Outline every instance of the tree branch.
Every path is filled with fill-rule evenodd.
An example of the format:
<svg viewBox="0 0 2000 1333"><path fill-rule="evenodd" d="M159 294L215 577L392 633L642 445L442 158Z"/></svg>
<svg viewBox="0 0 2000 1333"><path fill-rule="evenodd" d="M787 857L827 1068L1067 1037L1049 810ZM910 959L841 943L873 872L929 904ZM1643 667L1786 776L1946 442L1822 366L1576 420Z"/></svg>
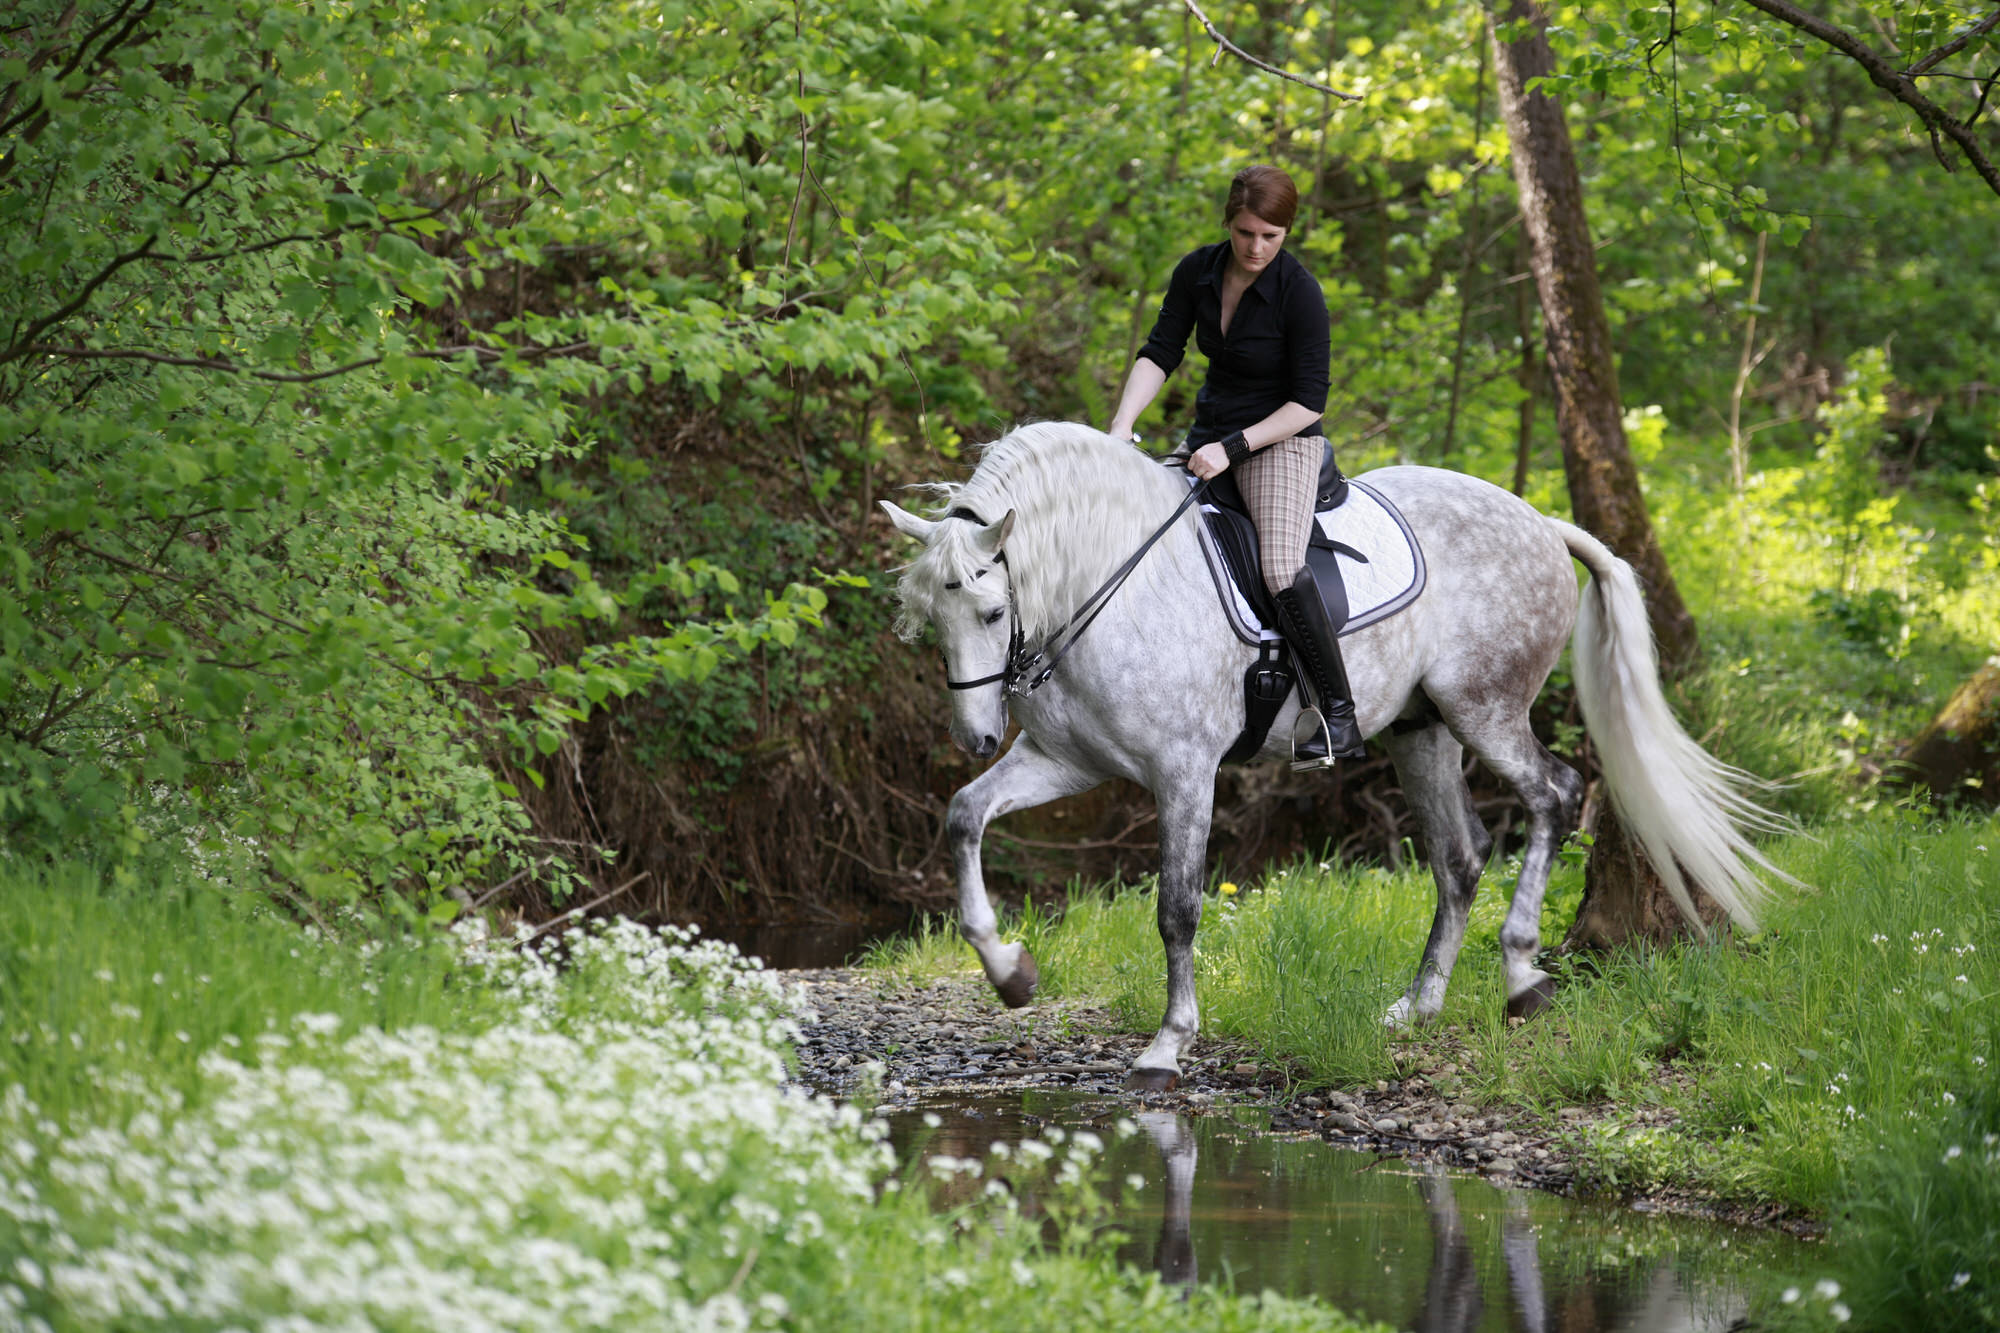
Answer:
<svg viewBox="0 0 2000 1333"><path fill-rule="evenodd" d="M1895 68L1880 54L1839 27L1784 0L1742 0L1772 18L1809 35L1843 53L1860 65L1876 85L1917 113L1932 137L1934 149L1940 134L1953 140L1984 182L2000 197L2000 169L1988 158L1978 140L1964 124L1954 120L1918 90L1911 76ZM1940 153L1940 161L1950 170L1950 162Z"/></svg>
<svg viewBox="0 0 2000 1333"><path fill-rule="evenodd" d="M1910 66L1904 72L1906 77L1914 79L1934 68L1938 63L1962 50L1969 44L2000 26L2000 8L1982 20L1951 41L1946 43Z"/></svg>
<svg viewBox="0 0 2000 1333"><path fill-rule="evenodd" d="M1253 66L1323 94L1349 101L1362 101L1360 94L1341 91L1324 84L1295 75L1252 55L1235 44L1222 34L1194 0L1184 0L1185 7L1202 25L1221 51L1226 51Z"/></svg>
<svg viewBox="0 0 2000 1333"><path fill-rule="evenodd" d="M34 341L41 333L80 309L94 292L124 266L148 256L159 238L156 233L148 236L139 247L115 257L98 274L94 276L70 302L53 313L35 322L17 341L0 353L0 364L5 364L33 350Z"/></svg>
<svg viewBox="0 0 2000 1333"><path fill-rule="evenodd" d="M372 355L325 370L293 373L252 369L224 356L184 356L133 349L100 349L75 346L33 345L25 351L74 360L130 360L214 370L271 382L308 383L327 379L381 363L387 354ZM473 343L432 349L415 349L400 354L411 359L446 360L469 354L486 361L499 360L510 354L526 358L574 355L592 350L594 345L585 341L560 345L498 348Z"/></svg>

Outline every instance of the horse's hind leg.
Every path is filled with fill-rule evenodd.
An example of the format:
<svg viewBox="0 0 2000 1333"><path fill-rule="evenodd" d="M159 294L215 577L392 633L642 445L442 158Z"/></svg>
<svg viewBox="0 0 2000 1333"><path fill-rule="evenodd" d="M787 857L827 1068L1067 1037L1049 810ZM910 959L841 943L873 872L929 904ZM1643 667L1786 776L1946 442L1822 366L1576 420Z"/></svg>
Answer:
<svg viewBox="0 0 2000 1333"><path fill-rule="evenodd" d="M1484 764L1512 787L1527 810L1527 837L1520 876L1500 935L1509 1017L1527 1017L1547 1006L1555 991L1551 977L1533 965L1540 946L1539 925L1548 880L1564 838L1578 825L1585 785L1575 771L1554 757L1533 734L1524 711L1480 734L1466 736Z"/></svg>
<svg viewBox="0 0 2000 1333"><path fill-rule="evenodd" d="M951 798L946 823L958 879L961 934L977 952L986 976L1009 1008L1029 1004L1040 978L1032 955L1020 943L1003 943L998 936L996 919L983 885L981 844L986 825L999 815L1091 789L1099 780L1064 762L1045 755L1024 734L1000 760Z"/></svg>
<svg viewBox="0 0 2000 1333"><path fill-rule="evenodd" d="M1476 813L1463 774L1463 748L1443 724L1435 724L1421 730L1383 736L1422 837L1438 892L1436 915L1417 972L1404 995L1393 1004L1384 1019L1389 1026L1400 1027L1433 1019L1442 1008L1449 979L1463 942L1469 912L1492 841Z"/></svg>

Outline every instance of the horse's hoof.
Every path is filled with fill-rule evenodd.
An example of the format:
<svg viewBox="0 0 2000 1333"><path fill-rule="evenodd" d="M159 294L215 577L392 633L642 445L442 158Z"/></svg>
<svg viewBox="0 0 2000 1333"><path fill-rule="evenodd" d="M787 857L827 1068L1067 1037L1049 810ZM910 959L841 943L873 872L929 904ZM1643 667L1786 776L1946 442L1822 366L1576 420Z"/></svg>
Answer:
<svg viewBox="0 0 2000 1333"><path fill-rule="evenodd" d="M1020 952L1015 968L1006 979L996 984L996 989L1004 1004L1009 1008L1019 1008L1031 1003L1039 983L1039 970L1031 954L1024 947Z"/></svg>
<svg viewBox="0 0 2000 1333"><path fill-rule="evenodd" d="M1508 1000L1506 1008L1507 1017L1524 1019L1533 1017L1549 1007L1553 1003L1556 987L1554 979L1545 975L1526 989Z"/></svg>
<svg viewBox="0 0 2000 1333"><path fill-rule="evenodd" d="M1129 1072L1124 1084L1125 1090L1145 1094L1165 1093L1175 1088L1180 1080L1178 1070L1135 1068Z"/></svg>

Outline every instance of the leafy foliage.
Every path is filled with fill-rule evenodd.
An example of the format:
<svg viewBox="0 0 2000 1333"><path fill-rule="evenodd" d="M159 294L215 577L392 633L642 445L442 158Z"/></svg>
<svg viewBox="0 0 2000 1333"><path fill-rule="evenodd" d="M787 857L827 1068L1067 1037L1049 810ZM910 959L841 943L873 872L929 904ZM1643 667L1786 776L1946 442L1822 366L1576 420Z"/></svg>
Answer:
<svg viewBox="0 0 2000 1333"><path fill-rule="evenodd" d="M656 680L696 680L766 639L786 645L826 607L822 590L794 583L718 620L608 636L573 661L550 660L536 636L555 627L624 623L658 592L736 591L729 572L694 558L642 567L616 588L599 582L559 512L507 503L511 478L590 447L580 396L675 381L715 397L724 376L791 362L867 373L991 298L962 273L889 279L844 220L852 246L707 283L674 271L671 255L729 244L754 210L726 144L779 134L794 101L784 84L714 78L762 47L764 73L839 56L777 5L745 27L686 10L607 4L580 22L552 3L495 22L488 6L448 2L421 6L103 6L89 14L30 5L7 69L8 191L0 201L0 264L10 276L0 312L0 562L11 592L0 609L0 819L22 845L84 839L128 846L188 820L204 842L323 897L505 873L522 862L526 820L483 760L495 748L532 766L594 708ZM890 261L922 265L975 254L979 239L939 228L913 238L889 225ZM523 276L553 271L560 286L547 312L522 300ZM850 23L841 35L865 43L881 33Z"/></svg>

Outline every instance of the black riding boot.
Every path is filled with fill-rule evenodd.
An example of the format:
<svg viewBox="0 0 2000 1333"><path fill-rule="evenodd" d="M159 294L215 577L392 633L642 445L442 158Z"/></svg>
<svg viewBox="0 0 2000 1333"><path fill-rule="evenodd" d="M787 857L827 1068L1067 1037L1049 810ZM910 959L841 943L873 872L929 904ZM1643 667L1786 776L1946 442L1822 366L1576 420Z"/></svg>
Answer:
<svg viewBox="0 0 2000 1333"><path fill-rule="evenodd" d="M1298 770L1331 767L1336 759L1358 759L1365 756L1365 747L1354 716L1354 709L1338 642L1338 627L1332 624L1309 573L1301 569L1292 588L1275 593L1284 636L1300 664L1323 724L1309 739L1294 741L1292 766Z"/></svg>

